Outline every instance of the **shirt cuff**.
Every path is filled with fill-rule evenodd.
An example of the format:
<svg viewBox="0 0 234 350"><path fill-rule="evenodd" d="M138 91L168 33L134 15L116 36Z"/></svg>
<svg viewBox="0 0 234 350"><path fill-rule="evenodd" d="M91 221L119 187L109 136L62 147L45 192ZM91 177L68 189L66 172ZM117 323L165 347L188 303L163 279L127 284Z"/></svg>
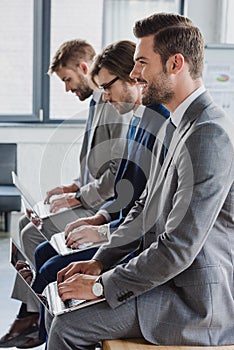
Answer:
<svg viewBox="0 0 234 350"><path fill-rule="evenodd" d="M111 221L111 217L107 211L103 209L101 209L95 214L98 215L99 214L104 216L106 220L106 222L110 222Z"/></svg>
<svg viewBox="0 0 234 350"><path fill-rule="evenodd" d="M79 189L81 187L81 183L79 179L73 179L73 183L77 185Z"/></svg>

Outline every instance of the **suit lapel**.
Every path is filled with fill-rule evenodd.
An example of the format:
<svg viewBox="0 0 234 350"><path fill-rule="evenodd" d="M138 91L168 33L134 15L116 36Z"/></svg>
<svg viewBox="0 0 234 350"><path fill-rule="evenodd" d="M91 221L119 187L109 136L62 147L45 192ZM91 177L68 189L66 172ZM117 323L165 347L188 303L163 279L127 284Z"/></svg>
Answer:
<svg viewBox="0 0 234 350"><path fill-rule="evenodd" d="M176 129L173 135L168 151L167 156L165 160L162 165L159 162L159 157L162 151L166 128L167 124L171 121L166 121L162 127L157 137L155 149L153 153L153 157L151 169L150 180L148 183L148 195L145 207L145 213L149 214L147 208L150 208L151 203L158 194L161 189L169 168L172 163L175 165L177 161L178 155L180 152L180 148L179 146L183 140L187 135L192 126L196 120L201 114L205 108L213 102L208 92L205 92L193 101L184 114L180 124Z"/></svg>

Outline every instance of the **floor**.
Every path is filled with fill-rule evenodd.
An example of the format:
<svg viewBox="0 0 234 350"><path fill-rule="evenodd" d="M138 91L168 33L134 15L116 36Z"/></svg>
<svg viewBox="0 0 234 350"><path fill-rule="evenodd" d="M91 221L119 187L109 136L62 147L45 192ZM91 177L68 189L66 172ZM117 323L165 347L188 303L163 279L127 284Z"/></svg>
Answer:
<svg viewBox="0 0 234 350"><path fill-rule="evenodd" d="M0 295L0 337L5 334L8 330L16 315L19 308L20 303L17 301L10 298L12 288L14 280L15 272L9 262L9 244L10 234L8 233L2 232L3 224L0 219L0 255L1 259L0 270L0 278L1 282ZM45 348L43 344L42 346L33 348L36 350L41 350ZM13 347L11 348L4 348L10 350L15 350L18 348Z"/></svg>

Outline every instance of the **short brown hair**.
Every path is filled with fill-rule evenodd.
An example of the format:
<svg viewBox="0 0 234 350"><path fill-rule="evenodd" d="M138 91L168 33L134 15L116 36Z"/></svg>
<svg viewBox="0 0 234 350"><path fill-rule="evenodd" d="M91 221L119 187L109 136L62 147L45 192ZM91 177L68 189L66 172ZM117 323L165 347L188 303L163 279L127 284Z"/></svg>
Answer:
<svg viewBox="0 0 234 350"><path fill-rule="evenodd" d="M202 76L204 61L204 41L200 30L196 27L190 19L184 16L176 14L161 12L163 13L157 13L136 22L133 30L136 37L140 38L151 35L154 35L154 51L159 54L164 68L169 57L177 53L181 53L189 65L190 76L194 79Z"/></svg>
<svg viewBox="0 0 234 350"><path fill-rule="evenodd" d="M184 25L188 26L193 25L193 22L188 18L184 16L178 14L168 13L160 12L162 13L156 13L146 18L140 20L136 22L135 23L133 30L134 34L137 38L139 38L155 34L158 31L165 28L166 27L178 25Z"/></svg>
<svg viewBox="0 0 234 350"><path fill-rule="evenodd" d="M204 61L204 41L202 35L200 31L197 27L193 26L171 26L157 32L154 37L154 51L160 55L163 66L164 68L169 57L177 53L181 53L184 57L185 61L189 64L189 71L192 79L196 79L202 76L203 67Z"/></svg>
<svg viewBox="0 0 234 350"><path fill-rule="evenodd" d="M104 66L110 73L117 76L124 81L130 82L133 80L128 76L132 70L134 66L134 56L136 44L134 42L126 40L122 40L124 41L119 41L115 43L108 45L96 58L90 72L92 80L96 84L94 78Z"/></svg>
<svg viewBox="0 0 234 350"><path fill-rule="evenodd" d="M51 62L48 72L48 74L51 74L55 72L62 66L62 67L66 67L68 66L72 68L75 68L82 60L88 63L88 62L92 62L93 59L95 55L95 51L93 47L86 41L81 39L75 39L73 40L64 42L59 48L55 54Z"/></svg>

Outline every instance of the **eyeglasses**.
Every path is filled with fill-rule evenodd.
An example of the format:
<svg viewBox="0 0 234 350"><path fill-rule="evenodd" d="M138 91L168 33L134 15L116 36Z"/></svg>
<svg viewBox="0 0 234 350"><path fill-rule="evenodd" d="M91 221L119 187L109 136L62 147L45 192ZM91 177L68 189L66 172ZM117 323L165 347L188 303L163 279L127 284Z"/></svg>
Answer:
<svg viewBox="0 0 234 350"><path fill-rule="evenodd" d="M120 77L116 77L109 82L103 85L99 86L100 89L104 91L105 91L113 85L119 78Z"/></svg>

